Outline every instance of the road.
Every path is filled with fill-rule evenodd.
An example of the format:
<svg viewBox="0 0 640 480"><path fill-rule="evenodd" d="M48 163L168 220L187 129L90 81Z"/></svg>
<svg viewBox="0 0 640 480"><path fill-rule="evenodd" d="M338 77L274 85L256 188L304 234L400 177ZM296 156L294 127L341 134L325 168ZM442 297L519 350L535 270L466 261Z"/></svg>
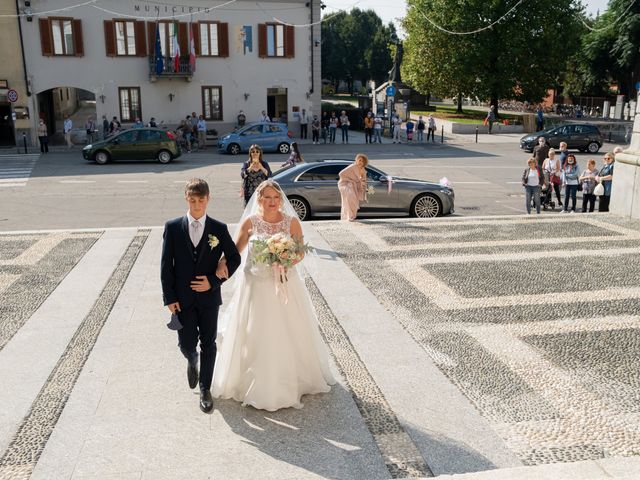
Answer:
<svg viewBox="0 0 640 480"><path fill-rule="evenodd" d="M160 226L168 219L183 214L186 209L183 197L183 185L191 177L203 177L210 183L212 198L209 210L211 215L227 223L235 223L241 214L244 205L240 196L240 166L246 155L235 156L223 155L212 150L184 155L167 166L154 162L121 162L101 166L84 160L78 149L51 153L38 157L0 157L0 231L47 229ZM514 136L512 141L499 140L475 144L462 141L430 145L401 145L393 144L371 145L302 145L302 152L307 161L329 158L353 158L356 152L367 153L372 164L392 175L436 181L445 176L453 183L456 195L456 216L520 214L525 210L520 178L528 155L519 150L517 140ZM271 154L264 156L275 171L286 156ZM577 159L581 167L586 163L586 155L580 154ZM595 156L600 165L602 153Z"/></svg>

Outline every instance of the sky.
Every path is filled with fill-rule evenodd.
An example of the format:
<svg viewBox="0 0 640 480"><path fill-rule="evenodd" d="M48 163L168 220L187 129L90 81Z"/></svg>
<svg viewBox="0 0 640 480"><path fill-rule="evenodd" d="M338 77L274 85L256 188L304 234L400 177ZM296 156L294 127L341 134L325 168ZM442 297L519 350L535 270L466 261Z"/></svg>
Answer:
<svg viewBox="0 0 640 480"><path fill-rule="evenodd" d="M398 17L404 17L406 10L406 0L322 0L326 7L322 13L325 14L337 11L343 9L348 11L354 8L359 8L363 10L371 9L375 11L381 18L385 24L390 21L394 21ZM587 13L594 15L599 11L603 13L608 3L608 0L582 0L582 4L585 5Z"/></svg>

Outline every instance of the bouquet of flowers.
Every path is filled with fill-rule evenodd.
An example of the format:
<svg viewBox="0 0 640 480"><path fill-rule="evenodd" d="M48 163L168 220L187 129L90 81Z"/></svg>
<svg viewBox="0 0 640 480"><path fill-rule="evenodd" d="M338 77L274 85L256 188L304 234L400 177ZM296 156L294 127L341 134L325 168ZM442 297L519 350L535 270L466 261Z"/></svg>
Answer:
<svg viewBox="0 0 640 480"><path fill-rule="evenodd" d="M274 274L274 278L276 285L276 294L279 290L278 285L283 284L288 281L287 274L287 269L291 267L303 258L305 253L312 249L310 246L284 233L277 233L269 237L252 240L253 248L253 262L265 264L272 267ZM286 300L286 289L282 289L284 294Z"/></svg>

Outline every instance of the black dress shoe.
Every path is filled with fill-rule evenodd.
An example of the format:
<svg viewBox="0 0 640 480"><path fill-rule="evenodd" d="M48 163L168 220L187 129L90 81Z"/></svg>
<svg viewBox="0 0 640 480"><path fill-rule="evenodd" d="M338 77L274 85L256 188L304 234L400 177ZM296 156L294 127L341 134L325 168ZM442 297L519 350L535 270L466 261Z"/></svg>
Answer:
<svg viewBox="0 0 640 480"><path fill-rule="evenodd" d="M213 409L213 401L212 396L210 390L201 391L200 398L200 409L205 413L210 413Z"/></svg>
<svg viewBox="0 0 640 480"><path fill-rule="evenodd" d="M193 363L188 362L187 372L187 376L190 389L194 389L198 384L198 370L196 364L191 364Z"/></svg>

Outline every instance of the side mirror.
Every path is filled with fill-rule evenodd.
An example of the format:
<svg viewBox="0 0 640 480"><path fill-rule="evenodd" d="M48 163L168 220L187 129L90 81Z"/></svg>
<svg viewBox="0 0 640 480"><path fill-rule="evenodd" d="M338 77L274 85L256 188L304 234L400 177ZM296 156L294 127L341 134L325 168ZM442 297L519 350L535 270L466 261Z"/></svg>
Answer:
<svg viewBox="0 0 640 480"><path fill-rule="evenodd" d="M116 144L116 145L120 143L120 142L118 138L114 138L111 142L112 144Z"/></svg>
<svg viewBox="0 0 640 480"><path fill-rule="evenodd" d="M383 175L379 177L379 181L380 183L384 183L384 184L388 183L388 178L385 176Z"/></svg>

